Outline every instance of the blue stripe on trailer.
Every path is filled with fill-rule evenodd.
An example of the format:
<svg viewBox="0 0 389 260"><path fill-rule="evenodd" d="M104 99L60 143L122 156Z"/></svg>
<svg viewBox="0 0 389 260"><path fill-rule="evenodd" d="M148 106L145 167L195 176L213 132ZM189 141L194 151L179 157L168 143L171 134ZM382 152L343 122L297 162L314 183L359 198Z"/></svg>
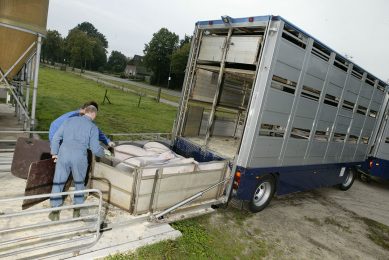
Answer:
<svg viewBox="0 0 389 260"><path fill-rule="evenodd" d="M268 21L273 16L252 16L254 17L237 18L231 18L231 22L232 24L241 23L245 23L249 22L249 19L251 18L253 19L252 23L259 22ZM199 21L195 24L198 25L204 26L211 25L222 25L225 23L221 20L209 20L207 21Z"/></svg>
<svg viewBox="0 0 389 260"><path fill-rule="evenodd" d="M241 178L238 190L237 191L237 198L243 200L250 200L260 180L260 177L269 174L273 174L277 179L276 189L277 195L282 195L297 192L311 190L318 188L331 186L340 184L347 178L345 173L341 176L341 171L342 167L348 167L363 164L363 162L355 162L353 163L321 164L315 165L278 167L256 168L248 168L238 167L238 169L241 173Z"/></svg>

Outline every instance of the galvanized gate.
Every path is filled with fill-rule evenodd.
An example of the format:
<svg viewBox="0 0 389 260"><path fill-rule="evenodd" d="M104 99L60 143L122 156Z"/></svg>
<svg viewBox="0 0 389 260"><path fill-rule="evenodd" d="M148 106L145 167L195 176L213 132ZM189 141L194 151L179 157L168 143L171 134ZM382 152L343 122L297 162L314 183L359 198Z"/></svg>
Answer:
<svg viewBox="0 0 389 260"><path fill-rule="evenodd" d="M65 253L74 252L74 254L81 250L92 246L98 241L100 234L100 230L102 203L102 192L96 189L89 189L81 191L72 191L53 194L47 194L28 196L24 196L0 199L0 258L19 259L51 257ZM66 205L56 208L47 207L39 204L27 210L22 211L20 206L23 200L29 199L48 198L54 195L63 196L73 195L75 194L96 195L90 196L83 204L73 205ZM56 221L49 221L48 214L54 210L61 210L60 220ZM73 209L80 209L82 215L78 217L73 217Z"/></svg>

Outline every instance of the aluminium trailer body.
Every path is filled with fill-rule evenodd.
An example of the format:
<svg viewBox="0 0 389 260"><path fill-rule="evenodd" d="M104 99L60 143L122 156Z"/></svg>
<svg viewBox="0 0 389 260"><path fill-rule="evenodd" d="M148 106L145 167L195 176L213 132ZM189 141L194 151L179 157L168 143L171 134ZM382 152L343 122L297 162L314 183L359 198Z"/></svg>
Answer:
<svg viewBox="0 0 389 260"><path fill-rule="evenodd" d="M279 16L260 16L235 19L226 16L221 20L198 22L195 28L182 92L182 96L174 130L174 143L182 147L196 145L200 148L209 149L230 160L235 177L232 187L232 194L242 200L249 200L251 211L258 211L266 207L275 191L279 195L327 186L338 185L345 190L352 185L355 175L354 167L365 161L387 87L385 83Z"/></svg>
<svg viewBox="0 0 389 260"><path fill-rule="evenodd" d="M376 126L374 134L374 141L371 146L367 161L362 165L362 169L364 173L368 173L367 174L368 179L371 176L378 177L385 180L389 180L389 126L388 122L389 112L389 94L386 94L385 99L384 105L378 118L379 122Z"/></svg>

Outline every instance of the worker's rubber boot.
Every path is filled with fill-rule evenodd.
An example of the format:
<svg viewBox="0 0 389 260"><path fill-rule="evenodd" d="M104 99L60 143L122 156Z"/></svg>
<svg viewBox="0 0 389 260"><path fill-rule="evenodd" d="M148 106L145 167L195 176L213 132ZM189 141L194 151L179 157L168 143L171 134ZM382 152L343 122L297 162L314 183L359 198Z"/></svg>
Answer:
<svg viewBox="0 0 389 260"><path fill-rule="evenodd" d="M52 221L58 221L60 218L60 211L52 211L51 213L50 211L48 218Z"/></svg>
<svg viewBox="0 0 389 260"><path fill-rule="evenodd" d="M80 211L80 209L74 209L73 212L73 218L79 218L81 216Z"/></svg>

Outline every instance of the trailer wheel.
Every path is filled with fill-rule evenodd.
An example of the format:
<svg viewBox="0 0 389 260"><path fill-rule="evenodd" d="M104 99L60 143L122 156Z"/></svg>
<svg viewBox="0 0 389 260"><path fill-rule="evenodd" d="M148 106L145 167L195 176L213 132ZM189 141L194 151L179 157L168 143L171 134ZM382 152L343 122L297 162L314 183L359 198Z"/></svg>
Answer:
<svg viewBox="0 0 389 260"><path fill-rule="evenodd" d="M357 175L356 170L353 168L348 168L346 175L347 173L347 175L343 183L339 184L339 188L344 191L348 190L352 185Z"/></svg>
<svg viewBox="0 0 389 260"><path fill-rule="evenodd" d="M262 177L255 190L252 196L252 198L249 204L249 207L250 211L254 213L262 211L270 202L275 192L275 181L274 177L270 175L267 175Z"/></svg>

